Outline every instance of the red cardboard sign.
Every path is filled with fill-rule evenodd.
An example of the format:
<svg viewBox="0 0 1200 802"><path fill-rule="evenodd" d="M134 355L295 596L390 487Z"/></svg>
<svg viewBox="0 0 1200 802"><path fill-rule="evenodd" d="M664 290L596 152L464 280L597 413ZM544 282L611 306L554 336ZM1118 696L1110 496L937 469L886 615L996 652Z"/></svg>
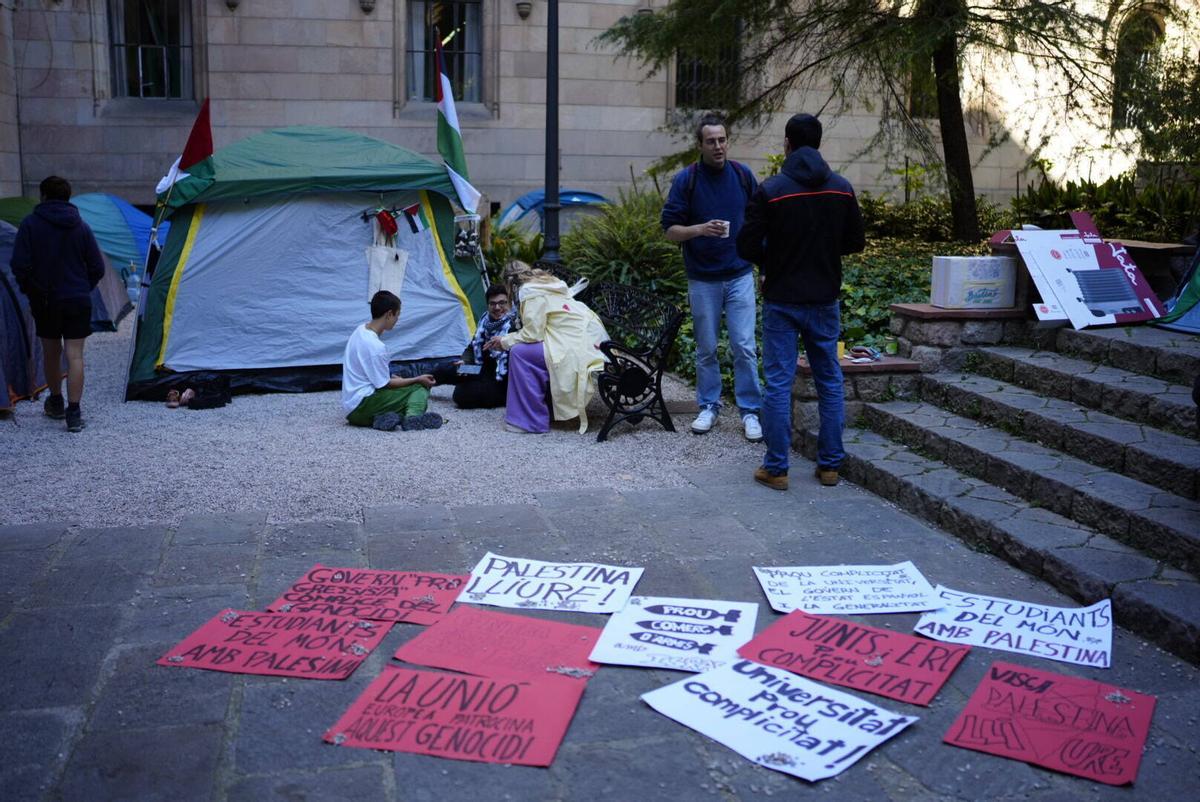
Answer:
<svg viewBox="0 0 1200 802"><path fill-rule="evenodd" d="M391 627L390 623L370 622L355 618L315 614L245 611L226 609L191 634L157 661L157 665L206 669L232 673L282 676L312 679L339 680L348 678L382 640Z"/></svg>
<svg viewBox="0 0 1200 802"><path fill-rule="evenodd" d="M927 706L969 650L969 646L951 645L829 617L794 611L778 621L739 649L738 654L753 661L786 669L797 674L833 684L856 689L913 704Z"/></svg>
<svg viewBox="0 0 1200 802"><path fill-rule="evenodd" d="M438 621L448 612L469 576L421 572L329 567L317 564L266 609L274 611L315 613L427 625Z"/></svg>
<svg viewBox="0 0 1200 802"><path fill-rule="evenodd" d="M491 763L549 766L576 710L585 685L548 674L534 679L484 678L387 666L324 736L325 741L338 745L432 755L445 758Z"/></svg>
<svg viewBox="0 0 1200 802"><path fill-rule="evenodd" d="M499 675L526 678L541 678L549 672L586 680L600 667L588 658L601 633L600 629L460 606L439 622L403 645L395 652L394 657L413 663L486 676Z"/></svg>
<svg viewBox="0 0 1200 802"><path fill-rule="evenodd" d="M1017 760L1113 785L1132 783L1136 777L1156 702L1155 697L1098 682L995 661L943 739L948 744Z"/></svg>

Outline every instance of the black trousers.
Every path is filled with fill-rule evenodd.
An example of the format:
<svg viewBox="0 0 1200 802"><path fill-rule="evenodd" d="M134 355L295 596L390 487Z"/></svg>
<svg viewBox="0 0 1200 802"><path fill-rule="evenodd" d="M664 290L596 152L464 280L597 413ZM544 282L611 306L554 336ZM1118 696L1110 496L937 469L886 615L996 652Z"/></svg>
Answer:
<svg viewBox="0 0 1200 802"><path fill-rule="evenodd" d="M474 376L463 376L458 374L456 366L452 365L442 366L434 370L433 375L438 384L455 385L452 398L455 405L462 409L498 408L506 406L507 386L507 377L497 382L495 376L495 362L486 358L481 374Z"/></svg>

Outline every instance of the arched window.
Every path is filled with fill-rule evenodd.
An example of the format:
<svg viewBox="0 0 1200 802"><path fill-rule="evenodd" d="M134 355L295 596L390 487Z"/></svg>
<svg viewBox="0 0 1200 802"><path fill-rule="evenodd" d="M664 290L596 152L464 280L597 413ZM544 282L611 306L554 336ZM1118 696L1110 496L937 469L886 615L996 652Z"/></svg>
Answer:
<svg viewBox="0 0 1200 802"><path fill-rule="evenodd" d="M1141 112L1145 85L1153 62L1157 55L1164 35L1162 24L1156 16L1144 11L1134 13L1121 28L1117 41L1116 56L1114 63L1113 113L1112 122L1114 129L1133 128Z"/></svg>

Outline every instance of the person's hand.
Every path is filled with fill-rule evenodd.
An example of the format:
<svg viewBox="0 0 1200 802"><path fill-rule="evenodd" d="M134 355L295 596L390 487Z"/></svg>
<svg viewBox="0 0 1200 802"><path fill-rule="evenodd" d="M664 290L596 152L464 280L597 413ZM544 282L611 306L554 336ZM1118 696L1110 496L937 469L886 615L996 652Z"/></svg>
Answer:
<svg viewBox="0 0 1200 802"><path fill-rule="evenodd" d="M430 374L423 374L416 377L415 376L416 382L427 388L432 388L436 383L436 379Z"/></svg>
<svg viewBox="0 0 1200 802"><path fill-rule="evenodd" d="M507 350L503 344L502 338L499 336L493 336L485 343L484 348L489 351L502 351Z"/></svg>
<svg viewBox="0 0 1200 802"><path fill-rule="evenodd" d="M726 222L714 219L705 223L697 224L698 231L697 236L722 237L726 235Z"/></svg>

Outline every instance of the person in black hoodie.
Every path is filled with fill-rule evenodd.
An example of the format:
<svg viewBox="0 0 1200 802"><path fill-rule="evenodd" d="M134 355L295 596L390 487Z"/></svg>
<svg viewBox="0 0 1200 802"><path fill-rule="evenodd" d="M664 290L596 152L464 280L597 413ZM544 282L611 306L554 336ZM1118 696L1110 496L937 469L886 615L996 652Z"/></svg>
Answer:
<svg viewBox="0 0 1200 802"><path fill-rule="evenodd" d="M66 419L67 431L78 432L84 427L80 405L84 382L84 342L91 332L91 293L104 274L104 261L92 231L80 217L78 209L70 203L71 189L68 180L51 175L42 181L40 187L41 201L19 227L10 262L15 279L29 300L37 335L42 341L45 376L50 394L44 405L44 414L55 419ZM63 400L61 363L64 351L67 359L67 404Z"/></svg>
<svg viewBox="0 0 1200 802"><path fill-rule="evenodd" d="M763 361L766 384L762 407L766 454L754 480L776 490L787 490L791 434L791 395L798 353L797 337L802 338L818 396L820 424L816 478L825 486L836 485L844 454L842 438L845 417L842 373L837 354L840 325L841 256L863 250L865 243L863 219L852 187L845 179L831 170L818 151L823 130L818 119L810 114L797 114L786 123L785 160L781 173L764 181L752 195L737 243L738 253L761 269L763 304Z"/></svg>

